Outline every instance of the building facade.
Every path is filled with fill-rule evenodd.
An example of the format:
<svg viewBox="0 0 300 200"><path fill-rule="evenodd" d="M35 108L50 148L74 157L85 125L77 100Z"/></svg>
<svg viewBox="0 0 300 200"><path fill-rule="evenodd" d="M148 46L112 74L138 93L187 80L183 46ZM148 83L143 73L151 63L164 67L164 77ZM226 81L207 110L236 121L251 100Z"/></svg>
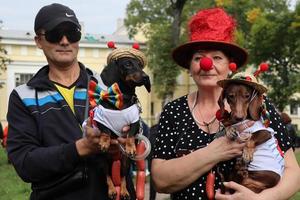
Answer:
<svg viewBox="0 0 300 200"><path fill-rule="evenodd" d="M0 120L3 125L6 125L6 118L9 96L12 90L17 86L26 82L43 66L47 63L42 51L36 47L34 40L34 32L21 31L17 30L0 30L0 46L6 49L8 57L13 61L7 65L7 71L1 72L0 79L0 84L3 86L0 89ZM80 44L78 59L81 62L91 69L100 72L106 64L106 59L111 50L107 46L107 41L114 41L117 48L125 47L130 48L134 42L138 42L140 45L142 50L146 48L145 44L145 40L142 35L138 35L133 39L129 39L127 32L124 26L119 26L115 33L110 35L90 34L83 34ZM153 87L150 95L143 86L142 88L137 88L137 95L141 103L143 111L142 116L143 120L150 126L156 123L163 106L162 102L159 98L158 100ZM179 97L197 89L193 81L190 77L186 70L182 72L177 79L177 87L173 98ZM300 106L296 104L287 107L286 111L291 117L296 128L300 129ZM145 68L146 73L152 77L148 67Z"/></svg>

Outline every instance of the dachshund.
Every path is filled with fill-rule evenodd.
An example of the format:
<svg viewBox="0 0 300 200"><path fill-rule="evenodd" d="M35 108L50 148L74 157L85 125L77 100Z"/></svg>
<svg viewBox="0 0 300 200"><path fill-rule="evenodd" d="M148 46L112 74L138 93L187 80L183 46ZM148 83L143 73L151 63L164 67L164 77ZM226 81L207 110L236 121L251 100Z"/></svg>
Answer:
<svg viewBox="0 0 300 200"><path fill-rule="evenodd" d="M223 86L223 90L218 102L222 114L225 116L222 122L225 127L225 135L233 140L239 140L245 143L242 156L237 159L234 169L226 175L218 172L223 180L236 182L248 188L256 193L258 193L267 188L274 187L279 182L283 169L283 156L279 150L278 152L276 140L272 134L273 129L264 127L261 118L263 99L263 94L250 85L239 83L231 82ZM245 127L246 129L242 133L238 133L235 128L236 125L244 124L246 126L246 120L252 120L256 122L252 127ZM231 113L225 113L224 104L226 98L231 110ZM275 155L268 155L264 157L267 154L272 153L273 150L278 153ZM222 194L225 192L225 188L221 187Z"/></svg>
<svg viewBox="0 0 300 200"><path fill-rule="evenodd" d="M129 57L122 57L108 63L102 71L100 75L102 83L98 82L97 85L101 85L104 87L117 86L117 90L119 91L122 98L121 107L117 108L108 101L100 101L100 106L99 104L93 109L92 116L94 125L101 131L99 146L101 152L105 153L109 152L110 143L111 139L116 139L117 137L124 136L121 131L122 127L126 125L130 122L130 130L126 136L125 150L126 154L130 157L134 157L136 154L135 135L139 132L140 128L139 109L137 96L135 92L135 88L144 85L149 93L151 89L151 85L149 77L143 70L143 66L137 58ZM126 183L126 179L130 166L130 161L128 157L123 155L119 151L117 155L121 157L121 180L120 195L121 199L129 199L131 198L127 189ZM114 160L113 159L114 155L108 155L107 156L108 165L104 167L107 175L108 195L110 199L115 199L117 194L116 190L113 183L110 169ZM90 83L90 88L92 82L97 80L92 80Z"/></svg>

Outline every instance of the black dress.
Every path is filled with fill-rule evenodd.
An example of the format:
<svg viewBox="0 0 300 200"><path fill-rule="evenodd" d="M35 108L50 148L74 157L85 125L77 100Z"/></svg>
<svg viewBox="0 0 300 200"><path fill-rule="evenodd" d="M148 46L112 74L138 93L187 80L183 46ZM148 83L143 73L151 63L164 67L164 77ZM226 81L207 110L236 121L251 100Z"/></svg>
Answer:
<svg viewBox="0 0 300 200"><path fill-rule="evenodd" d="M197 150L204 147L214 139L215 134L210 134L200 129L194 120L188 106L187 96L184 96L167 104L161 114L157 137L155 143L153 154L153 158L167 159L166 160L178 157L179 152L184 151L184 152ZM207 199L206 190L205 192L207 174L200 177L194 182L184 189L172 194L172 199L202 200ZM268 99L265 99L267 109L271 115L270 126L275 132L275 136L279 142L282 151L285 152L291 147L291 143L286 133L286 131L280 119L279 115ZM220 170L231 170L235 163L235 159L218 164ZM216 172L215 186L215 191L221 186L220 178ZM215 167L211 171L217 172Z"/></svg>

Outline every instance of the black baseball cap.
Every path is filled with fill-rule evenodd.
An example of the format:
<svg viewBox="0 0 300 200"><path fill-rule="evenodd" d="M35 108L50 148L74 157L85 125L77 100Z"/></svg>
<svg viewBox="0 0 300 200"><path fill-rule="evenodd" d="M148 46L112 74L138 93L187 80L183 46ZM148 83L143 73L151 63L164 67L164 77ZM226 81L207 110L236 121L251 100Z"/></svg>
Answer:
<svg viewBox="0 0 300 200"><path fill-rule="evenodd" d="M68 22L72 23L81 30L81 27L77 18L73 10L68 7L61 4L55 3L48 5L41 8L37 14L35 19L34 30L37 34L38 29L43 29L46 31L50 31L56 27L58 25L64 22Z"/></svg>

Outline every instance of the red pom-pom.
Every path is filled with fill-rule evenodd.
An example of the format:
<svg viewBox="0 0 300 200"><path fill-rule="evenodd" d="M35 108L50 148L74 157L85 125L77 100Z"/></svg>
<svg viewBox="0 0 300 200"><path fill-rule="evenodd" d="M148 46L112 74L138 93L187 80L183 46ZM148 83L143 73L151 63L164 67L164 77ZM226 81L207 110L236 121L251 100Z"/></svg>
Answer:
<svg viewBox="0 0 300 200"><path fill-rule="evenodd" d="M216 119L221 122L225 119L229 118L230 116L229 112L227 110L223 110L223 115L221 109L219 109L216 113Z"/></svg>
<svg viewBox="0 0 300 200"><path fill-rule="evenodd" d="M229 69L233 72L235 72L237 70L237 66L236 63L233 62L229 64Z"/></svg>
<svg viewBox="0 0 300 200"><path fill-rule="evenodd" d="M267 71L269 67L268 63L261 63L260 66L260 70L261 72L266 71Z"/></svg>
<svg viewBox="0 0 300 200"><path fill-rule="evenodd" d="M217 110L216 114L216 118L218 121L222 121L223 117L223 116L220 109L218 110Z"/></svg>
<svg viewBox="0 0 300 200"><path fill-rule="evenodd" d="M212 69L212 67L213 63L211 59L207 57L203 57L202 59L201 57L200 64L201 69L205 70L203 71L208 71Z"/></svg>
<svg viewBox="0 0 300 200"><path fill-rule="evenodd" d="M140 47L138 43L134 43L132 46L132 48L139 50L140 48Z"/></svg>
<svg viewBox="0 0 300 200"><path fill-rule="evenodd" d="M112 41L109 41L107 44L108 47L111 48L116 48L115 45L116 44Z"/></svg>
<svg viewBox="0 0 300 200"><path fill-rule="evenodd" d="M250 76L246 76L245 79L248 81L252 81L252 78Z"/></svg>

